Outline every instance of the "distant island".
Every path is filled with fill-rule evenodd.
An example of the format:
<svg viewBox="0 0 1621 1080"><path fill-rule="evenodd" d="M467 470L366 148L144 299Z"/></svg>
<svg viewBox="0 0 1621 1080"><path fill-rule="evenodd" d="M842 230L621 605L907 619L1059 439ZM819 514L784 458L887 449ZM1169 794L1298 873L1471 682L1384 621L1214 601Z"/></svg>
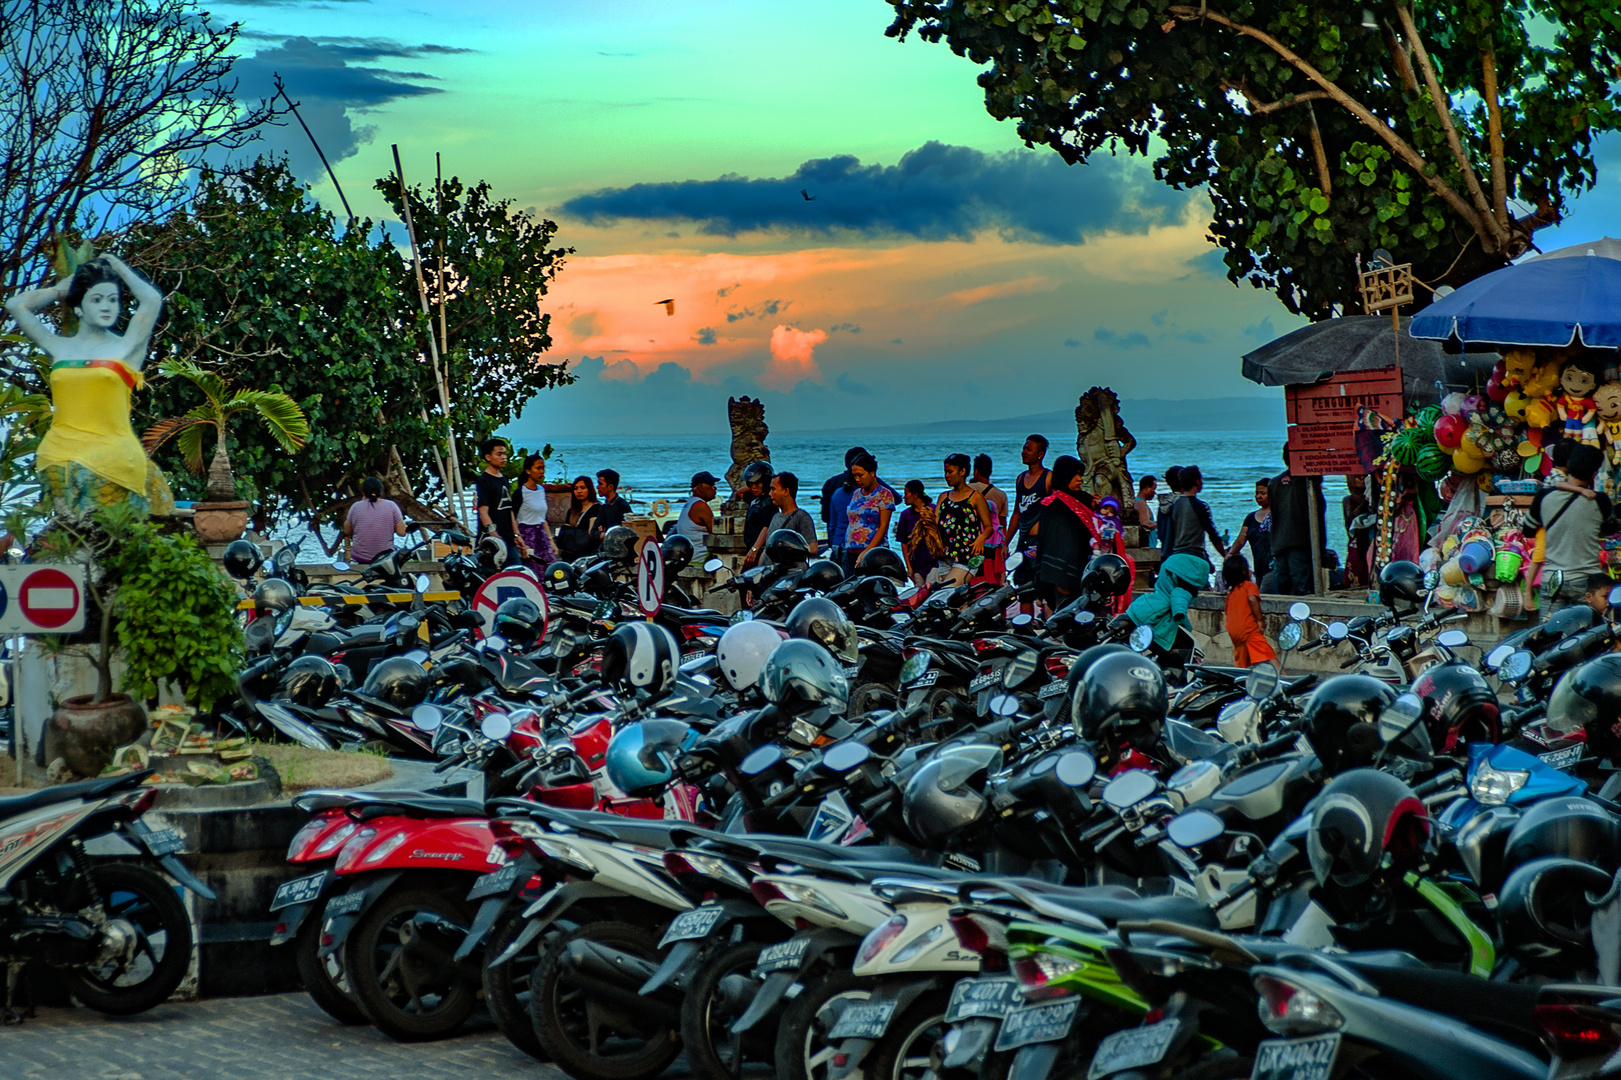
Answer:
<svg viewBox="0 0 1621 1080"><path fill-rule="evenodd" d="M1226 397L1191 399L1127 399L1121 403L1121 417L1131 432L1244 430L1282 432L1286 425L1282 395L1273 397ZM782 433L793 435L931 434L1050 431L1074 427L1073 409L998 419L967 419L908 424L873 423L857 428L821 429L798 429Z"/></svg>

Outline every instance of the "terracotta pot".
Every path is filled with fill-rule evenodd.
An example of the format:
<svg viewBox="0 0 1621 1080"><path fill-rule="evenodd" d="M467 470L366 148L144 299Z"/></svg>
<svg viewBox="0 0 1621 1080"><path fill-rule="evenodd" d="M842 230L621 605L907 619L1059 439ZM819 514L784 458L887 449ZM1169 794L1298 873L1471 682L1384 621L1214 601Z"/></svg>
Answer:
<svg viewBox="0 0 1621 1080"><path fill-rule="evenodd" d="M246 500L223 502L198 502L193 505L193 530L204 544L224 544L241 538L247 528L249 504Z"/></svg>
<svg viewBox="0 0 1621 1080"><path fill-rule="evenodd" d="M93 694L64 700L51 718L45 750L47 761L61 756L73 772L80 776L95 777L110 763L117 748L135 741L146 730L147 720L143 705L126 696L118 695L99 705L92 704Z"/></svg>

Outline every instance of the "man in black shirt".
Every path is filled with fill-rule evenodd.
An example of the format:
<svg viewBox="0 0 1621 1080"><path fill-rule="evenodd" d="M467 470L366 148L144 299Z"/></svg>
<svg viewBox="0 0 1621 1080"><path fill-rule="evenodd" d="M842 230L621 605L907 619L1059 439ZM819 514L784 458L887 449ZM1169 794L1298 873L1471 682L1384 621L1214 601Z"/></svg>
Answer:
<svg viewBox="0 0 1621 1080"><path fill-rule="evenodd" d="M1286 443L1282 454L1286 469L1268 483L1272 525L1271 552L1277 593L1285 595L1307 595L1315 592L1312 576L1311 520L1314 515L1318 521L1317 532L1321 542L1326 536L1325 525L1326 500L1311 476L1294 476L1290 469L1290 453Z"/></svg>
<svg viewBox="0 0 1621 1080"><path fill-rule="evenodd" d="M778 510L771 500L768 491L772 471L768 462L753 462L744 472L745 486L741 494L749 500L744 523L744 541L750 548L760 533L765 530Z"/></svg>
<svg viewBox="0 0 1621 1080"><path fill-rule="evenodd" d="M519 562L526 553L515 533L510 485L502 470L507 462L508 450L505 442L497 438L488 438L480 445L480 454L486 462L486 468L475 480L477 513L482 533L497 536L506 544L508 565Z"/></svg>
<svg viewBox="0 0 1621 1080"><path fill-rule="evenodd" d="M631 511L630 505L618 492L621 477L619 473L612 469L604 469L597 473L597 488L600 501L595 520L595 539L600 541L607 530L622 524L625 518Z"/></svg>

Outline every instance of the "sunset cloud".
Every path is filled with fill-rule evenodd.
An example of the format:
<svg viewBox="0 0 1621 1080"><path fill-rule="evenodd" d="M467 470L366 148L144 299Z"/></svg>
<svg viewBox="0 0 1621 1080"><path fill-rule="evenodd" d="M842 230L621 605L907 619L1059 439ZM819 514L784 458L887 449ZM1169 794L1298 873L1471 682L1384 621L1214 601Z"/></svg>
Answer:
<svg viewBox="0 0 1621 1080"><path fill-rule="evenodd" d="M786 325L777 325L772 332L770 343L771 363L757 381L762 388L785 391L805 381L822 382L822 376L814 357L816 347L827 340L827 333L822 330L803 331Z"/></svg>

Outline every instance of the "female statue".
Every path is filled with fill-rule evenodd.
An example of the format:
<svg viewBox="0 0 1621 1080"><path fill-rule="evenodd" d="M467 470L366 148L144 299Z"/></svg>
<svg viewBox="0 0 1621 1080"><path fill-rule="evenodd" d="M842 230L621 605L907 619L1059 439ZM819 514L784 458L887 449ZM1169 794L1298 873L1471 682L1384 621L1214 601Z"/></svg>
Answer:
<svg viewBox="0 0 1621 1080"><path fill-rule="evenodd" d="M115 256L103 255L84 264L54 286L27 291L6 301L6 309L27 337L49 357L53 420L36 453L36 468L58 514L78 517L101 507L128 502L143 513L172 514L174 502L163 473L149 460L130 424L130 394L144 383L141 374L162 303L161 291ZM52 304L65 299L78 324L71 336L58 333L37 314ZM114 331L127 294L137 302L123 335Z"/></svg>

